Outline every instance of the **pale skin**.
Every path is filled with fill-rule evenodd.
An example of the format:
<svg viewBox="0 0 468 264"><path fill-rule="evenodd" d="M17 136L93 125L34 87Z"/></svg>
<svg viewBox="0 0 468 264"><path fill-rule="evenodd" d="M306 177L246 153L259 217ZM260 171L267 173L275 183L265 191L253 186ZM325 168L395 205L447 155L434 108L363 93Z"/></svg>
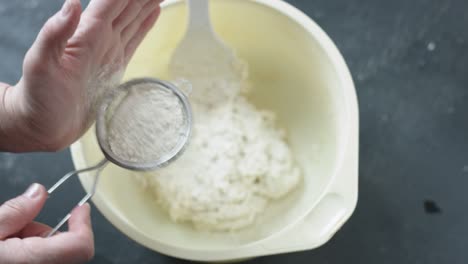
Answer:
<svg viewBox="0 0 468 264"><path fill-rule="evenodd" d="M126 68L129 60L147 33L155 23L159 15L161 0L92 0L84 12L79 0L66 0L61 10L46 22L33 45L26 54L23 65L23 76L15 86L0 82L0 151L17 152L44 151L56 151L68 146L86 132L92 123L94 118L89 90L96 84L96 73L106 72L99 77L101 82ZM91 227L89 204L75 208L69 221L69 229L50 238L43 237L50 231L51 227L33 221L42 208L47 198L47 193L44 187L35 183L24 194L6 202L0 206L0 263L82 263L91 259L94 254L93 233Z"/></svg>
<svg viewBox="0 0 468 264"><path fill-rule="evenodd" d="M82 135L92 123L90 116L88 86L93 83L96 73L110 70L107 77L111 78L112 73L123 69L148 31L153 26L160 12L159 4L163 0L92 0L86 10L82 12L79 0L67 0L62 10L48 20L40 32L35 42L25 56L23 67L23 76L16 85L0 84L0 126L0 150L13 152L36 151L53 151L63 149Z"/></svg>

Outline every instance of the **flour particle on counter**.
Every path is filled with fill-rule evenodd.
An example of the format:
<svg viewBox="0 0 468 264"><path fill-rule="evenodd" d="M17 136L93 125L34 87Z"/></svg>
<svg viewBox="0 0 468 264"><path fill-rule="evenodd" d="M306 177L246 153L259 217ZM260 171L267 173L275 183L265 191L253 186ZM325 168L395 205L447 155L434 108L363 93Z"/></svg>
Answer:
<svg viewBox="0 0 468 264"><path fill-rule="evenodd" d="M432 41L428 43L427 46L427 50L431 52L435 50L436 49L436 45L434 41L433 43Z"/></svg>
<svg viewBox="0 0 468 264"><path fill-rule="evenodd" d="M388 122L389 120L389 115L387 114L383 114L380 116L380 120L384 123Z"/></svg>
<svg viewBox="0 0 468 264"><path fill-rule="evenodd" d="M465 165L462 170L464 171L462 172L468 173L468 165Z"/></svg>

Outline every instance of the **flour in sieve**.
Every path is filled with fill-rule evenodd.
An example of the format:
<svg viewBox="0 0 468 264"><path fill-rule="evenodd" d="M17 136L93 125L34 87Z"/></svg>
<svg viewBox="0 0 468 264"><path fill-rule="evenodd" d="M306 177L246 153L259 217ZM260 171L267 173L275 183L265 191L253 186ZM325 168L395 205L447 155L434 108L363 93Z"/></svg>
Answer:
<svg viewBox="0 0 468 264"><path fill-rule="evenodd" d="M172 92L163 88L155 88L153 84L139 84L129 90L127 95L123 98L119 105L114 108L108 122L108 142L112 152L117 156L127 161L143 163L150 162L160 159L163 155L168 153L176 147L180 140L184 130L186 121L183 111L183 105L177 96Z"/></svg>

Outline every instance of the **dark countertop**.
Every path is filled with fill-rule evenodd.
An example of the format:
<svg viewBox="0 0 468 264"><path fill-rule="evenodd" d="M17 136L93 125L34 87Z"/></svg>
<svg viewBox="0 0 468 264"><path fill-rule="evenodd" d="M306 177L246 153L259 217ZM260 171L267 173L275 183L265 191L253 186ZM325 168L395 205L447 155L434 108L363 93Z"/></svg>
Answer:
<svg viewBox="0 0 468 264"><path fill-rule="evenodd" d="M468 50L468 2L463 0L347 0L295 0L289 1L317 21L333 39L344 55L355 79L360 105L360 189L358 206L353 216L328 244L316 250L254 259L250 263L390 263L468 263L468 226L468 198L465 193L468 185ZM21 75L22 58L43 23L60 5L61 0L28 0L14 1L0 0L0 80L15 83ZM40 182L48 186L73 167L68 150L55 154L27 154L17 155L0 153L0 201L4 201L21 192L32 182ZM96 240L96 257L92 263L183 263L146 249L129 240L105 220L96 209L92 211ZM57 195L61 198L51 199L39 219L53 225L83 193L76 179Z"/></svg>

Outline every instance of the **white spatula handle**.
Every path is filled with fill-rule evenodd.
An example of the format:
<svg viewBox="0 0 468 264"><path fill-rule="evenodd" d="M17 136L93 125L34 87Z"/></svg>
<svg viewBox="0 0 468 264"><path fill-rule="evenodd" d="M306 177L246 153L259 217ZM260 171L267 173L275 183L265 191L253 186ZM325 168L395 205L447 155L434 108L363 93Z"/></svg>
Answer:
<svg viewBox="0 0 468 264"><path fill-rule="evenodd" d="M188 33L200 31L212 32L212 27L210 22L209 9L209 0L187 0L189 13Z"/></svg>

